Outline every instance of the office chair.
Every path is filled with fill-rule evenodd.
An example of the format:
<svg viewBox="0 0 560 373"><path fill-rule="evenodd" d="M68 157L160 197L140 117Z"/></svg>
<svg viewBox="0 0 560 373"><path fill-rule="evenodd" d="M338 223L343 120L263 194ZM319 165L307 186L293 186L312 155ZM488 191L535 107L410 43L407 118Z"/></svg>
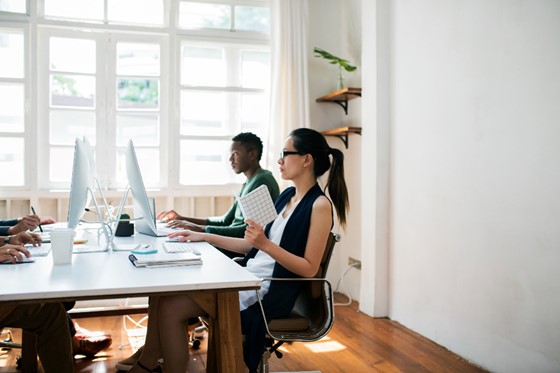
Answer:
<svg viewBox="0 0 560 373"><path fill-rule="evenodd" d="M267 278L262 281L304 281L304 286L291 312L287 317L271 320L266 327L268 336L270 337L259 368L259 373L269 373L268 361L273 353L280 359L283 354L277 349L286 342L310 342L319 340L329 332L334 322L334 313L332 287L325 277L335 244L340 240L340 235L331 232L317 273L314 278ZM266 319L260 297L259 302L263 316Z"/></svg>

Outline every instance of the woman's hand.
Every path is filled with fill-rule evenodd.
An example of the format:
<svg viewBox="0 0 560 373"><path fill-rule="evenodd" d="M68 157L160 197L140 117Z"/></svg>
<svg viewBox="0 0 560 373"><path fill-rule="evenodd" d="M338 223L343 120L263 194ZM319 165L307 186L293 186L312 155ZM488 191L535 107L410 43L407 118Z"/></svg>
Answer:
<svg viewBox="0 0 560 373"><path fill-rule="evenodd" d="M32 256L27 249L20 245L15 245L9 244L1 247L0 250L0 262L9 262L13 264L22 261L24 256L28 258Z"/></svg>
<svg viewBox="0 0 560 373"><path fill-rule="evenodd" d="M266 251L266 247L268 242L270 242L264 233L263 227L254 221L249 219L248 218L245 222L247 225L245 232L244 239L251 244L251 246L263 251Z"/></svg>
<svg viewBox="0 0 560 373"><path fill-rule="evenodd" d="M191 242L189 241L195 242L204 241L204 233L196 232L189 230L182 230L184 231L180 231L169 234L167 237L171 239L175 239L179 242Z"/></svg>

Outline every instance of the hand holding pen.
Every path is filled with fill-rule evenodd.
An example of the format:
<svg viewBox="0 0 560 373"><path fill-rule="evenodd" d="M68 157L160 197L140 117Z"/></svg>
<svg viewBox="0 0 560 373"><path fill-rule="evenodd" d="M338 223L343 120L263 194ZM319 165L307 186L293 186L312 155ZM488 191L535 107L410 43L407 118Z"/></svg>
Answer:
<svg viewBox="0 0 560 373"><path fill-rule="evenodd" d="M43 230L41 226L40 219L39 222L38 226L40 230L41 233L43 233ZM31 206L31 210L33 214L33 215L37 215L33 206Z"/></svg>

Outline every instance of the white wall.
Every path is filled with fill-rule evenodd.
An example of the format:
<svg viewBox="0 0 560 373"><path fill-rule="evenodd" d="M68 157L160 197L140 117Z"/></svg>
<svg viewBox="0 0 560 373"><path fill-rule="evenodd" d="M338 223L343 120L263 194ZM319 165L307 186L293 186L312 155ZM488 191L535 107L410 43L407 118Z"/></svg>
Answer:
<svg viewBox="0 0 560 373"><path fill-rule="evenodd" d="M497 372L560 372L560 160L560 1L436 0L412 1L394 0L390 9L390 106L391 110L390 317L481 366Z"/></svg>
<svg viewBox="0 0 560 373"><path fill-rule="evenodd" d="M316 99L337 89L338 68L323 59L313 56L313 48L318 47L345 59L358 66L358 70L352 73L344 73L344 82L346 87L361 87L361 63L360 59L361 41L361 27L360 0L308 0L309 22L309 65L310 119L311 127L320 131L346 126L361 126L361 98L349 101L348 115L344 115L344 111L340 106L330 103L316 103ZM330 146L342 150L345 156L345 176L349 191L350 212L345 231L336 225L334 231L341 234L342 240L337 244L329 267L328 278L335 287L342 275L348 270L343 281L339 286L339 291L345 291L354 299L359 299L360 289L360 271L348 268L348 256L361 260L361 185L362 175L361 164L362 144L360 135L350 135L349 146L347 150L342 141L334 137L327 138Z"/></svg>
<svg viewBox="0 0 560 373"><path fill-rule="evenodd" d="M382 316L386 297L379 285L383 280L382 265L388 262L388 316L479 365L496 372L560 372L560 272L556 269L560 260L560 1L438 0L409 1L401 0L363 0L359 8L354 1L310 0L310 48L317 46L342 55L356 50L347 36L352 33L346 4L362 12L361 75L364 96L350 107L358 104L363 116L345 117L338 108L314 103L314 99L333 89L335 77L319 61L309 58L311 122L319 130L345 125L362 125L364 134L357 140L352 137L346 161L361 169L361 176L352 172L348 181L353 192L360 182L359 211L353 210L350 219L364 228L354 231L362 240L346 239L340 245L334 268L337 276L345 268L348 252L363 259L364 276L350 278L346 285L368 314ZM386 224L390 227L388 241L383 235ZM383 201L383 189L386 182L389 188ZM353 147L360 141L359 153ZM388 261L383 255L388 247Z"/></svg>

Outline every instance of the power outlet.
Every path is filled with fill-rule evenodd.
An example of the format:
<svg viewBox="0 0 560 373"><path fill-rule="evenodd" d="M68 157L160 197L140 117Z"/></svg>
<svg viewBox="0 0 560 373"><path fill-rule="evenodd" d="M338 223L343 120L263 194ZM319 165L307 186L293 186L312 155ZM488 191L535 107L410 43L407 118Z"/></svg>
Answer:
<svg viewBox="0 0 560 373"><path fill-rule="evenodd" d="M359 270L361 270L361 261L351 257L349 257L348 260L348 265L353 266L355 268Z"/></svg>

